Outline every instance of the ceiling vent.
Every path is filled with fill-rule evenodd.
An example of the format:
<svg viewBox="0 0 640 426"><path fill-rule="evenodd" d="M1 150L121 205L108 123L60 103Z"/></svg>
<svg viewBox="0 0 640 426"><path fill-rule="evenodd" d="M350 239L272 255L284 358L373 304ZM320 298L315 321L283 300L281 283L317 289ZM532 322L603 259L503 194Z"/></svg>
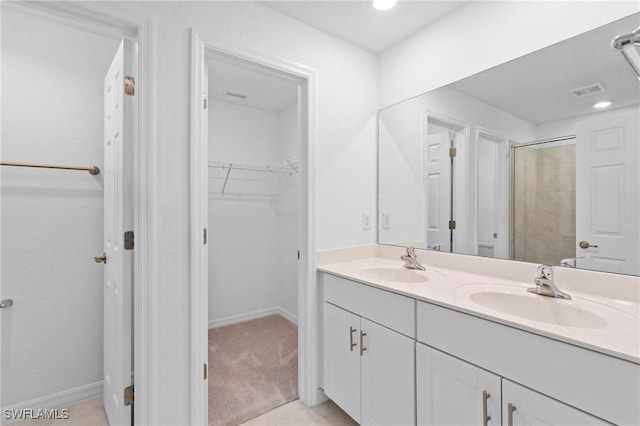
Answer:
<svg viewBox="0 0 640 426"><path fill-rule="evenodd" d="M225 94L228 96L229 96L241 99L246 99L247 97L247 95L233 92L229 91L228 90Z"/></svg>
<svg viewBox="0 0 640 426"><path fill-rule="evenodd" d="M596 83L591 85L570 90L569 92L575 97L580 97L600 93L606 90L601 83Z"/></svg>

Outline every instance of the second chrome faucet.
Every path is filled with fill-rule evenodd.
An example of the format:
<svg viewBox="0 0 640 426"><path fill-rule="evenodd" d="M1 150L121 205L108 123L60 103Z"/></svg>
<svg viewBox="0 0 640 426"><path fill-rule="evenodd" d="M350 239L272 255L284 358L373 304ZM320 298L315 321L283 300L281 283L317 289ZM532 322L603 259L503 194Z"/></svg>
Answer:
<svg viewBox="0 0 640 426"><path fill-rule="evenodd" d="M527 289L528 292L540 295L568 300L571 300L571 296L561 290L554 284L553 277L553 270L551 266L543 265L538 266L538 275L534 280L536 287Z"/></svg>
<svg viewBox="0 0 640 426"><path fill-rule="evenodd" d="M407 247L407 253L399 257L405 262L404 268L423 271L426 269L418 262L414 247Z"/></svg>

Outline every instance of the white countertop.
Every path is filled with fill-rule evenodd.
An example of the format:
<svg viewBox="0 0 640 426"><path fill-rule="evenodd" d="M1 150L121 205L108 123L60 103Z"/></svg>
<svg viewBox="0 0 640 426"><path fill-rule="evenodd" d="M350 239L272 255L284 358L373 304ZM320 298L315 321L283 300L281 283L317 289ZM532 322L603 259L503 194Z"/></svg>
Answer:
<svg viewBox="0 0 640 426"><path fill-rule="evenodd" d="M519 281L438 266L429 266L419 255L419 259L426 268L424 272L415 272L426 276L427 282L402 282L382 280L365 271L374 268L393 268L402 271L403 262L389 257L375 257L377 252L369 250L368 257L362 258L363 249L357 256L325 256L324 261L319 261L318 271L324 272L431 303L516 328L640 364L640 305L637 300L612 297L579 291L575 288L570 291L557 282L558 287L572 296L572 300L561 300L528 293L526 289L534 286L532 282ZM496 293L507 293L511 295L536 298L533 303L542 306L551 306L556 312L561 312L559 304L574 312L586 313L586 317L595 319L590 326L580 327L561 325L562 321L557 323L541 322L487 307L475 302L468 295L481 288Z"/></svg>

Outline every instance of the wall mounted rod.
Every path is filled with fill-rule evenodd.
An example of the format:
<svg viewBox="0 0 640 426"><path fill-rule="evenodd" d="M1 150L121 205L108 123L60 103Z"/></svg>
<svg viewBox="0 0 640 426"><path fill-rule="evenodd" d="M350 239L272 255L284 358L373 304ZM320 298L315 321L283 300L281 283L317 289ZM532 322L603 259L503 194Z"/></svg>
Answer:
<svg viewBox="0 0 640 426"><path fill-rule="evenodd" d="M554 142L559 142L569 140L576 139L576 135L575 134L573 135L569 135L565 136L546 139L542 140L534 141L523 143L515 143L511 145L511 148L515 148L524 147L543 144Z"/></svg>
<svg viewBox="0 0 640 426"><path fill-rule="evenodd" d="M632 68L636 75L640 80L640 55L634 46L640 46L640 27L632 32L616 36L611 44L613 48L621 52L624 57Z"/></svg>
<svg viewBox="0 0 640 426"><path fill-rule="evenodd" d="M83 167L81 166L64 166L44 164L23 163L17 162L1 162L0 165L5 166L19 167L40 168L54 169L67 170L71 170L86 171L93 175L97 175L100 173L100 169L96 166Z"/></svg>

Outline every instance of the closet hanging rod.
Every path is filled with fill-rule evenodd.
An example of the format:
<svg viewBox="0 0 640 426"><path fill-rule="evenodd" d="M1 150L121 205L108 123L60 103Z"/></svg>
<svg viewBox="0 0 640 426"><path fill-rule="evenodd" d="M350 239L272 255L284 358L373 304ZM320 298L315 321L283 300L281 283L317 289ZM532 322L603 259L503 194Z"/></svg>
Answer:
<svg viewBox="0 0 640 426"><path fill-rule="evenodd" d="M277 173L280 171L266 166L257 166L245 165L233 163L224 163L222 164L209 164L209 167L219 168L224 169L228 169L232 168L236 170L254 171L261 172Z"/></svg>
<svg viewBox="0 0 640 426"><path fill-rule="evenodd" d="M45 164L22 163L20 162L0 162L0 165L5 166L19 167L40 168L54 169L67 170L71 170L86 171L93 175L97 175L100 173L100 169L96 166L83 167L81 166L64 166Z"/></svg>

